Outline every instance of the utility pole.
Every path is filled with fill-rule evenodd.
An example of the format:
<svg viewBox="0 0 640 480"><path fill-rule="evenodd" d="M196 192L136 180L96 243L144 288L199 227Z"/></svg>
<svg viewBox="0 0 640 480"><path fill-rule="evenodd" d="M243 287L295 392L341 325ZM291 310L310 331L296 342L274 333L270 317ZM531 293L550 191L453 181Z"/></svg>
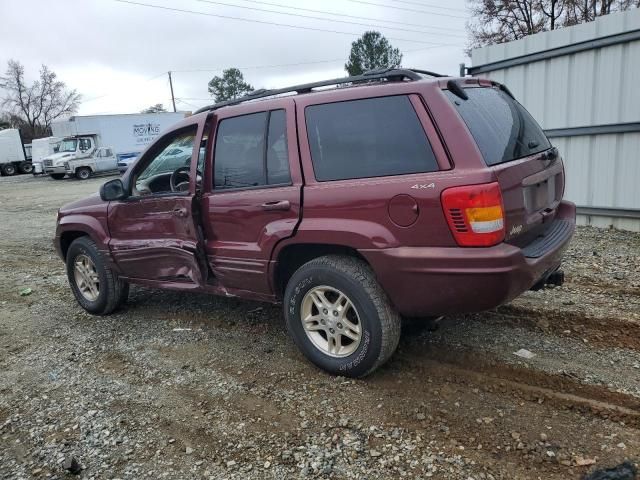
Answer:
<svg viewBox="0 0 640 480"><path fill-rule="evenodd" d="M173 107L173 111L176 112L176 108L174 94L172 80L171 71L168 71L169 83L170 84L171 96Z"/></svg>

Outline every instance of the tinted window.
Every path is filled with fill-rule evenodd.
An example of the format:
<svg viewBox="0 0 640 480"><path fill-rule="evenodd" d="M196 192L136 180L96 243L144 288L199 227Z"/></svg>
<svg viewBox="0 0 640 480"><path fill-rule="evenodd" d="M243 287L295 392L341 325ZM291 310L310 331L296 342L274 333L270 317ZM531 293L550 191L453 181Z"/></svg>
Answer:
<svg viewBox="0 0 640 480"><path fill-rule="evenodd" d="M434 171L438 170L436 159L409 98L405 96L394 96L310 106L305 109L308 136L316 180L320 181L393 175Z"/></svg>
<svg viewBox="0 0 640 480"><path fill-rule="evenodd" d="M277 184L290 183L286 133L285 110L276 110L271 112L264 112L225 119L220 122L216 139L214 167L214 185L216 189L249 187Z"/></svg>
<svg viewBox="0 0 640 480"><path fill-rule="evenodd" d="M276 110L271 112L269 122L267 149L267 179L269 184L286 184L291 182L290 176L287 144L285 110Z"/></svg>
<svg viewBox="0 0 640 480"><path fill-rule="evenodd" d="M261 112L222 120L218 128L215 149L215 157L214 180L216 188L233 188L263 185L265 180L263 160L264 150L264 136L267 113Z"/></svg>
<svg viewBox="0 0 640 480"><path fill-rule="evenodd" d="M470 99L464 100L447 90L445 93L461 115L475 140L488 166L494 165L537 153L550 148L549 142L541 128L526 110L516 101L504 92L495 88L470 88L464 89Z"/></svg>

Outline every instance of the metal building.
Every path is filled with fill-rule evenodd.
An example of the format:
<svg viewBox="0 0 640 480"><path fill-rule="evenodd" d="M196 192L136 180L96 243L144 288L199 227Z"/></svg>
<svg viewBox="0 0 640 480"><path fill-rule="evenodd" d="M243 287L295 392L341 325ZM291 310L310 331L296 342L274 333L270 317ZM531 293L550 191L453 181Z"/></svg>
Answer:
<svg viewBox="0 0 640 480"><path fill-rule="evenodd" d="M473 66L466 69L472 76L485 77L506 84L516 97L540 123L563 156L567 175L566 198L578 204L578 223L604 227L608 226L640 232L640 8L604 16L592 22L533 35L520 40L472 50Z"/></svg>

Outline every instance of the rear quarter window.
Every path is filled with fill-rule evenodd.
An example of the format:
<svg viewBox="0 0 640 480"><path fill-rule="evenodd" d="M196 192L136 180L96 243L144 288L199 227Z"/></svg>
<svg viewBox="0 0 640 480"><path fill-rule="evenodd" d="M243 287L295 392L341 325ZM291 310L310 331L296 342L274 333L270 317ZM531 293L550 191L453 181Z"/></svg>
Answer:
<svg viewBox="0 0 640 480"><path fill-rule="evenodd" d="M486 164L490 166L514 160L549 149L551 146L542 129L523 106L503 91L492 87L474 87L464 89L469 99L465 101L448 90L444 92L463 119L482 154Z"/></svg>
<svg viewBox="0 0 640 480"><path fill-rule="evenodd" d="M395 96L340 102L310 106L305 109L307 131L315 177L319 181L365 178L437 171L438 166L435 156L414 108L407 96Z"/></svg>

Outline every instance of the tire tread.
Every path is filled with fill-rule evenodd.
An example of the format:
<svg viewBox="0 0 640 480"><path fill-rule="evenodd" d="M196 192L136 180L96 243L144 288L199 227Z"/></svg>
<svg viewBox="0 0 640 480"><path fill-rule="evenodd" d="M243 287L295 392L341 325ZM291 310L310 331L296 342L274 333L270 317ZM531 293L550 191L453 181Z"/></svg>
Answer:
<svg viewBox="0 0 640 480"><path fill-rule="evenodd" d="M382 332L382 343L379 355L373 366L362 375L363 377L371 373L387 361L394 353L398 345L401 332L401 317L395 309L377 280L370 266L361 259L352 256L332 254L315 258L303 265L300 269L310 266L320 266L336 270L350 277L364 288L377 310Z"/></svg>

